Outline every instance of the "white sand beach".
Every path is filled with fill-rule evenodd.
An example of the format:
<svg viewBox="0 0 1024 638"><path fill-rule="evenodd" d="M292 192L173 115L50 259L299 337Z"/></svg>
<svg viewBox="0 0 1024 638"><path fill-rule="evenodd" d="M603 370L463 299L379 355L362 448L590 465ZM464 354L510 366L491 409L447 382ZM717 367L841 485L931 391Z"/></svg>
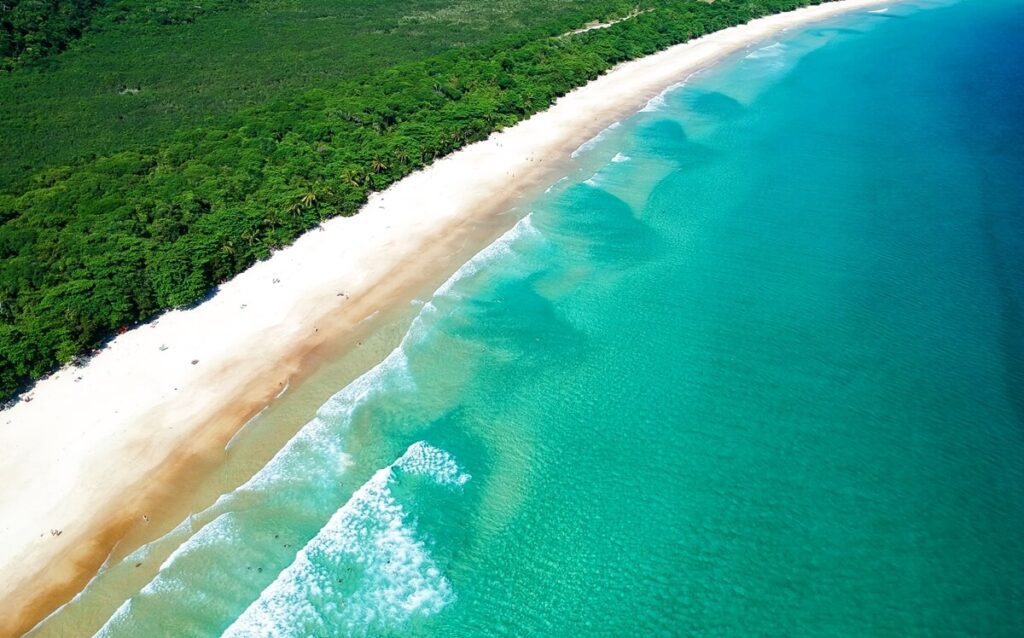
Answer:
<svg viewBox="0 0 1024 638"><path fill-rule="evenodd" d="M572 150L620 118L639 109L659 93L724 56L786 29L845 12L892 4L893 0L841 0L757 20L627 63L562 98L548 110L447 157L373 196L357 216L333 219L220 287L214 296L194 309L170 311L151 323L118 336L83 368L68 367L39 382L28 397L0 414L0 636L20 635L82 588L126 531L143 522L149 507L179 487L176 481L218 454L237 429L297 378L319 351L336 342L362 320L390 304L407 304L412 290L459 267L449 257L475 244L478 249L517 220L507 213L520 195L559 179Z"/></svg>

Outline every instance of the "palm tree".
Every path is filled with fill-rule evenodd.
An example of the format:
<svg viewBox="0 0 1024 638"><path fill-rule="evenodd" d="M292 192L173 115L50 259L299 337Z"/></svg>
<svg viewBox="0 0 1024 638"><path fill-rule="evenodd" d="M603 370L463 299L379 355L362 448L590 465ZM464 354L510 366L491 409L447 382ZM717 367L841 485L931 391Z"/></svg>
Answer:
<svg viewBox="0 0 1024 638"><path fill-rule="evenodd" d="M361 185L362 181L360 174L357 170L349 169L342 173L341 177L344 182L352 186L357 187Z"/></svg>
<svg viewBox="0 0 1024 638"><path fill-rule="evenodd" d="M384 172L388 168L386 164L378 157L374 157L371 162L371 167L374 172L380 173Z"/></svg>

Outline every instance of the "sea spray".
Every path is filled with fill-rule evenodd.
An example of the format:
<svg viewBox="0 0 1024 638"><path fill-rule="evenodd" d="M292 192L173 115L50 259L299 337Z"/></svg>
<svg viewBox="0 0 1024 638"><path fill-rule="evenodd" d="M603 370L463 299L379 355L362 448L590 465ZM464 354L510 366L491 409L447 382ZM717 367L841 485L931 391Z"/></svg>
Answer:
<svg viewBox="0 0 1024 638"><path fill-rule="evenodd" d="M499 259L506 258L510 256L520 249L519 243L539 239L539 232L533 223L533 213L528 213L500 237L476 254L453 273L432 295L432 299L459 294L455 290L457 284L471 278L478 273L485 267Z"/></svg>
<svg viewBox="0 0 1024 638"><path fill-rule="evenodd" d="M392 486L406 475L421 475L438 486L459 487L470 479L446 452L421 442L413 444L394 464L380 470L341 507L313 539L301 549L295 559L223 635L229 638L265 636L347 635L354 636L377 635L392 629L414 616L426 616L437 612L456 597L451 586L430 554L426 543L418 534L409 514L392 492Z"/></svg>
<svg viewBox="0 0 1024 638"><path fill-rule="evenodd" d="M149 547L165 542L180 543L164 561L155 577L134 597L124 602L98 633L104 637L136 635L139 631L136 616L152 619L157 610L190 609L197 627L230 621L230 610L251 601L251 585L263 582L268 587L276 567L279 572L290 558L284 546L300 539L289 529L260 529L268 515L310 521L332 500L351 498L340 487L355 462L348 449L349 431L365 410L373 410L373 428L384 429L385 420L416 395L418 386L410 367L409 355L428 341L439 312L437 303L462 297L459 288L497 260L510 260L521 247L541 238L529 214L453 273L420 309L399 345L380 363L335 394L318 409L316 414L263 468L233 492L223 495L204 512L193 515L164 537L138 550L123 561L143 560ZM230 552L236 560L222 568L231 584L208 591L191 590L187 584L213 560ZM416 471L416 464L430 461L426 466L436 472L440 484L457 480L450 466L432 457L432 447L412 446L396 468ZM415 407L421 422L432 419L424 404ZM438 396L439 384L456 378L433 378L433 394ZM209 521L196 528L196 521Z"/></svg>
<svg viewBox="0 0 1024 638"><path fill-rule="evenodd" d="M689 74L682 80L667 87L654 97L649 100L639 112L644 113L649 113L658 111L667 105L666 96L684 86L702 71L698 70Z"/></svg>
<svg viewBox="0 0 1024 638"><path fill-rule="evenodd" d="M570 154L570 159L575 159L598 145L606 138L608 134L621 126L621 122L615 122L582 144Z"/></svg>
<svg viewBox="0 0 1024 638"><path fill-rule="evenodd" d="M786 46L780 42L776 42L769 45L763 46L755 49L746 55L745 59L753 59L776 58L784 56L786 51Z"/></svg>

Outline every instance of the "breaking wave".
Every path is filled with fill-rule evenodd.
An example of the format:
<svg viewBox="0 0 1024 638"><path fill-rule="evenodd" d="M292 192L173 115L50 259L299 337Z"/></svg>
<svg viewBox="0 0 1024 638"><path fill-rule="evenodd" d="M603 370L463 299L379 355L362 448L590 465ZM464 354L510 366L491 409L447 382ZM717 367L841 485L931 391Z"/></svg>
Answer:
<svg viewBox="0 0 1024 638"><path fill-rule="evenodd" d="M139 635L138 618L152 618L175 609L189 608L191 619L176 618L182 633L234 618L239 608L252 603L245 617L254 625L235 624L234 635L246 635L244 626L265 626L267 610L283 605L286 598L307 594L302 614L333 614L355 627L361 617L368 627L434 611L455 595L407 519L406 511L389 490L401 475L427 476L434 485L459 486L468 479L446 452L419 442L409 447L405 454L347 497L341 485L355 462L349 451L349 430L368 413L376 422L389 419L389 412L415 396L418 385L410 369L409 354L427 340L438 312L435 302L447 296L461 297L456 285L480 272L486 264L517 251L519 242L540 236L529 214L458 269L421 308L400 344L380 363L336 393L319 408L314 416L265 466L236 490L224 495L204 511L190 516L170 533L126 557L123 562L139 562L149 559L150 548L162 542L179 543L150 582L118 608L96 635L106 637ZM359 579L345 571L343 583L325 583L315 567L319 559L324 569L333 560L361 570ZM308 539L294 528L323 524L325 503L344 503L297 556L293 548ZM194 573L207 572L212 561L220 565L211 587L201 591L194 587ZM373 534L371 546L359 555L354 545L362 534ZM345 595L345 605L321 596L342 591ZM262 530L268 516L288 523ZM253 603L252 585L265 587L257 603ZM295 631L300 631L304 622L295 621ZM230 564L223 564L223 556L232 556Z"/></svg>
<svg viewBox="0 0 1024 638"><path fill-rule="evenodd" d="M452 587L430 555L427 545L418 535L415 525L390 488L404 474L420 475L441 486L455 487L463 485L469 478L446 452L422 442L413 443L397 461L373 475L297 555L295 560L225 632L224 637L329 635L343 629L347 635L375 635L415 617L436 613L455 597Z"/></svg>
<svg viewBox="0 0 1024 638"><path fill-rule="evenodd" d="M754 59L775 58L784 54L787 47L780 42L776 42L774 43L757 49L753 51L745 56L746 59Z"/></svg>
<svg viewBox="0 0 1024 638"><path fill-rule="evenodd" d="M639 112L652 112L657 111L666 105L666 96L671 92L687 84L687 82L701 71L696 71L686 76L682 81L673 84L667 87L653 98L649 100L646 104Z"/></svg>
<svg viewBox="0 0 1024 638"><path fill-rule="evenodd" d="M588 151L593 148L605 138L609 132L614 130L621 126L621 122L615 122L605 129L593 137L582 144L570 154L570 158L575 159L581 154Z"/></svg>

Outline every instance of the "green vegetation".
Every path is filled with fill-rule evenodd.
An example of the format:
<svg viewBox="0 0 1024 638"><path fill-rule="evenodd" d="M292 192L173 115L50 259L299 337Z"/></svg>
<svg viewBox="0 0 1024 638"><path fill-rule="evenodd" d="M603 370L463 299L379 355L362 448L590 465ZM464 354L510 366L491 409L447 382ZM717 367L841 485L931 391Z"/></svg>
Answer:
<svg viewBox="0 0 1024 638"><path fill-rule="evenodd" d="M38 60L55 53L65 50L70 42L79 37L92 17L94 10L101 5L102 0L5 0L0 6L0 69L11 70L20 64Z"/></svg>
<svg viewBox="0 0 1024 638"><path fill-rule="evenodd" d="M653 10L610 27L567 37L554 37L597 17L624 15L634 8L631 2L554 15L531 29L512 19L507 35L425 57L418 48L375 66L369 62L384 50L353 51L349 60L362 60L368 71L340 81L332 74L319 83L309 67L304 82L320 87L277 98L163 137L154 148L123 143L121 150L42 169L0 198L0 394L11 395L26 382L96 346L117 327L148 319L163 309L195 303L217 285L330 216L354 214L372 190L380 189L435 159L549 106L561 94L594 78L618 62L644 55L702 34L807 3L801 0L658 0ZM417 42L417 34L439 23L459 33L472 33L478 2L403 2L404 14L387 23L375 44ZM494 10L536 11L539 5L525 0L494 4ZM397 0L378 0L345 11L394 8ZM196 25L231 14L227 11L196 21Z"/></svg>
<svg viewBox="0 0 1024 638"><path fill-rule="evenodd" d="M4 0L0 5L0 69L9 70L34 63L64 50L88 28L99 30L117 24L148 24L163 25L190 24L199 17L231 6L244 4L244 0L205 0L204 5L178 0L152 0L142 3L132 0ZM107 5L111 10L100 13L101 25L92 24L98 10Z"/></svg>
<svg viewBox="0 0 1024 638"><path fill-rule="evenodd" d="M0 111L4 153L0 153L0 190L25 187L27 179L41 168L64 165L84 156L99 156L160 145L176 133L309 88L335 86L338 82L365 78L401 63L420 60L452 49L476 46L513 34L544 34L571 29L590 19L616 15L637 0L240 0L104 0L103 7L96 11L84 35L62 53L24 64L10 73L0 73Z"/></svg>

